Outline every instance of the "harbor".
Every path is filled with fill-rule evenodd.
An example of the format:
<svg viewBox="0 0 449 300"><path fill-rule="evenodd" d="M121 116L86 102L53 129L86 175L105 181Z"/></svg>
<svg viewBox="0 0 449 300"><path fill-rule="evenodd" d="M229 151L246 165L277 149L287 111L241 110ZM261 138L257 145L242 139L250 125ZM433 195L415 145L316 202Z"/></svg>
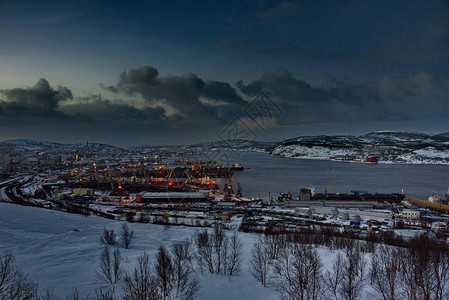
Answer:
<svg viewBox="0 0 449 300"><path fill-rule="evenodd" d="M93 214L108 218L136 222L203 227L208 227L218 222L230 226L247 228L247 224L256 231L262 229L275 220L277 224L289 230L306 226L344 226L367 229L367 224L377 224L375 230L390 230L397 228L431 229L434 222L447 223L449 208L446 197L417 200L418 196L434 191L419 189L411 189L407 182L398 179L409 175L410 166L351 164L333 161L294 160L269 156L265 153L239 152L234 162L223 163L206 158L217 154L199 154L185 158L180 153L137 154L105 163L96 160L94 156L79 157L62 169L48 170L45 176L25 176L3 182L2 190L5 197L14 202L88 215ZM423 176L416 178L425 187L427 180L444 185L444 180L435 181L439 168L434 166L431 178L425 178L426 173L419 171ZM385 174L374 186L370 178L374 172ZM414 169L426 170L426 166L414 166ZM304 184L310 181L317 184ZM283 174L282 178L275 174Z"/></svg>

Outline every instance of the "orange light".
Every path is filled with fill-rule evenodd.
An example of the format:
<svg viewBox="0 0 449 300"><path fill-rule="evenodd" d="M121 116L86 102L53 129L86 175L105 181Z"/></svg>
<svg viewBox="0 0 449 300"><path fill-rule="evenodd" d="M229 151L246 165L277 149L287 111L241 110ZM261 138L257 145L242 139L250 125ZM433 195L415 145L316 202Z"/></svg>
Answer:
<svg viewBox="0 0 449 300"><path fill-rule="evenodd" d="M119 184L118 189L122 189L122 186L120 185Z"/></svg>

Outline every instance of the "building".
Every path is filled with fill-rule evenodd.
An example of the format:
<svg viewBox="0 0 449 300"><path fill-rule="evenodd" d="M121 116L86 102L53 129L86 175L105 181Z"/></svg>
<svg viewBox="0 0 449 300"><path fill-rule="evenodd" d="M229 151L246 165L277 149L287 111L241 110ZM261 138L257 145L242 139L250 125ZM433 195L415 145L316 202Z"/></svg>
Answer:
<svg viewBox="0 0 449 300"><path fill-rule="evenodd" d="M141 202L148 203L183 203L188 202L192 203L197 202L204 202L208 200L208 192L148 192L141 195Z"/></svg>
<svg viewBox="0 0 449 300"><path fill-rule="evenodd" d="M404 209L402 212L402 216L404 219L413 220L418 220L420 217L420 212L419 210L409 209Z"/></svg>

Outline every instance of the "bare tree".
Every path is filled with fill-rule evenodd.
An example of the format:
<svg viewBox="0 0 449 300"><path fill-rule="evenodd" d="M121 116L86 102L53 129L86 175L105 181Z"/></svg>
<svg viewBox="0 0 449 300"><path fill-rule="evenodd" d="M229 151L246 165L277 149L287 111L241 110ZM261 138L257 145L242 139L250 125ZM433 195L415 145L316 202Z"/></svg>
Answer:
<svg viewBox="0 0 449 300"><path fill-rule="evenodd" d="M65 298L68 300L81 300L81 299L85 300L89 300L90 298L88 297L87 299L83 298L80 297L80 293L78 289L77 288L73 288L72 292L71 293L68 297Z"/></svg>
<svg viewBox="0 0 449 300"><path fill-rule="evenodd" d="M431 266L434 276L434 285L433 289L434 293L434 299L437 300L448 299L448 295L449 271L449 253L446 251L433 251L431 259Z"/></svg>
<svg viewBox="0 0 449 300"><path fill-rule="evenodd" d="M102 244L111 245L115 245L116 243L116 235L113 229L108 229L104 228L104 230L102 234L100 236L100 241Z"/></svg>
<svg viewBox="0 0 449 300"><path fill-rule="evenodd" d="M121 265L122 259L119 249L115 249L112 255L108 247L106 245L100 255L100 271L96 272L98 278L101 280L111 284L116 283L121 279L123 272Z"/></svg>
<svg viewBox="0 0 449 300"><path fill-rule="evenodd" d="M319 255L315 249L308 245L296 244L290 249L285 249L281 251L275 265L275 273L279 276L279 281L277 287L282 299L303 300L312 299L310 300L322 299L324 295L324 291L322 271L323 267Z"/></svg>
<svg viewBox="0 0 449 300"><path fill-rule="evenodd" d="M408 299L414 300L415 299L431 299L433 291L434 285L433 271L430 263L434 248L438 250L438 244L427 237L427 236L422 235L409 240L409 248L402 250L401 261L401 276L403 283L404 293Z"/></svg>
<svg viewBox="0 0 449 300"><path fill-rule="evenodd" d="M95 290L96 300L115 300L116 298L114 289L108 289L100 288Z"/></svg>
<svg viewBox="0 0 449 300"><path fill-rule="evenodd" d="M120 239L122 244L125 249L129 249L131 247L135 233L134 230L130 229L125 222L122 226L122 229Z"/></svg>
<svg viewBox="0 0 449 300"><path fill-rule="evenodd" d="M113 283L114 279L113 274L113 263L110 251L108 247L106 245L100 255L100 271L96 271L97 276L99 279L108 283Z"/></svg>
<svg viewBox="0 0 449 300"><path fill-rule="evenodd" d="M227 244L228 240L223 228L224 227L220 224L216 224L214 228L214 232L211 237L212 237L213 249L215 253L214 257L213 255L215 268L215 273L220 273L222 270L222 264L225 264L227 261Z"/></svg>
<svg viewBox="0 0 449 300"><path fill-rule="evenodd" d="M419 266L415 265L414 257L410 256L408 249L401 249L401 255L399 256L400 262L401 278L404 295L406 299L415 300L419 300L419 286L418 288L420 277L419 272Z"/></svg>
<svg viewBox="0 0 449 300"><path fill-rule="evenodd" d="M346 254L343 260L343 268L341 284L339 290L339 295L343 298L349 300L355 300L360 298L365 284L364 278L365 271L362 266L367 264L363 262L364 258L361 253L359 247L355 246L350 247L346 248Z"/></svg>
<svg viewBox="0 0 449 300"><path fill-rule="evenodd" d="M210 274L215 272L213 256L213 245L208 231L205 229L201 231L196 231L194 235L194 239L197 249L197 253L196 257L202 273L203 268L207 268Z"/></svg>
<svg viewBox="0 0 449 300"><path fill-rule="evenodd" d="M256 280L260 282L264 287L267 283L267 278L269 270L269 260L270 258L266 249L260 240L259 242L253 244L253 247L251 253L250 263L251 269L251 273Z"/></svg>
<svg viewBox="0 0 449 300"><path fill-rule="evenodd" d="M341 284L343 269L343 259L342 254L338 253L334 262L332 266L332 271L327 271L325 275L325 280L324 280L329 296L329 298L333 297L334 299L338 299L338 291Z"/></svg>
<svg viewBox="0 0 449 300"><path fill-rule="evenodd" d="M264 240L264 242L267 248L267 250L270 256L270 259L277 259L279 253L286 248L288 244L286 234L282 232L284 230L282 226L275 226L271 228L270 228L265 231Z"/></svg>
<svg viewBox="0 0 449 300"><path fill-rule="evenodd" d="M228 275L232 275L239 270L243 246L237 234L234 234L230 239L226 234L221 224L217 224L211 234L205 228L204 230L195 232L193 239L197 249L197 253L196 257L201 271L205 268L211 273L223 274Z"/></svg>
<svg viewBox="0 0 449 300"><path fill-rule="evenodd" d="M121 264L123 260L123 257L122 257L119 249L118 248L114 250L113 255L113 275L114 283L116 283L121 280L121 279L123 275L123 269Z"/></svg>
<svg viewBox="0 0 449 300"><path fill-rule="evenodd" d="M364 258L362 252L361 254L361 249L359 244L358 250L360 254L360 258L361 258L358 265L357 264L358 271L358 275L362 283L366 281L365 275L367 275L368 265L368 261Z"/></svg>
<svg viewBox="0 0 449 300"><path fill-rule="evenodd" d="M222 273L222 265L226 262L227 250L227 237L223 230L222 226L219 225L214 228L214 232L210 233L205 229L201 231L197 231L194 236L194 240L197 248L197 259L201 270L206 267L209 273Z"/></svg>
<svg viewBox="0 0 449 300"><path fill-rule="evenodd" d="M232 275L240 270L242 252L243 250L243 245L237 233L234 233L230 238L228 243L229 247L227 258L226 269L225 271L227 275Z"/></svg>
<svg viewBox="0 0 449 300"><path fill-rule="evenodd" d="M37 284L31 281L29 281L27 275L24 274L19 267L14 264L14 256L10 253L5 253L0 255L0 300L18 300L35 299L37 296Z"/></svg>
<svg viewBox="0 0 449 300"><path fill-rule="evenodd" d="M156 280L162 296L164 300L169 298L173 290L175 278L174 275L174 269L172 261L169 252L162 246L160 246L156 257L155 270L155 274Z"/></svg>
<svg viewBox="0 0 449 300"><path fill-rule="evenodd" d="M194 275L194 271L192 263L192 259L193 255L190 246L190 242L186 241L184 242L180 242L173 244L171 249L173 266L174 268L174 281L176 289L176 295L184 299L193 299L194 295L198 292L199 288L198 281Z"/></svg>
<svg viewBox="0 0 449 300"><path fill-rule="evenodd" d="M128 300L158 299L162 298L158 293L156 280L153 275L151 275L149 258L148 254L144 253L143 255L139 257L137 265L134 270L131 274L126 274L124 280L122 287L123 293L123 299Z"/></svg>
<svg viewBox="0 0 449 300"><path fill-rule="evenodd" d="M396 247L381 245L377 249L373 254L371 258L371 270L370 272L371 284L374 290L377 291L384 300L388 300L403 299L399 294L401 281L400 280L400 273L399 258L401 254Z"/></svg>
<svg viewBox="0 0 449 300"><path fill-rule="evenodd" d="M447 299L449 276L449 266L447 250L440 246L436 240L428 236L422 235L414 238L409 241L409 248L401 250L402 254L400 257L401 278L403 283L403 290L407 299L415 300L416 299Z"/></svg>

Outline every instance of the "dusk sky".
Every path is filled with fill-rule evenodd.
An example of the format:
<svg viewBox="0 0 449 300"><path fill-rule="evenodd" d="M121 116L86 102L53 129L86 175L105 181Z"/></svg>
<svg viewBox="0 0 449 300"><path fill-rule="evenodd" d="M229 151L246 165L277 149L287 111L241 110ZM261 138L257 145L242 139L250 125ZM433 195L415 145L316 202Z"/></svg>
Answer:
<svg viewBox="0 0 449 300"><path fill-rule="evenodd" d="M180 144L223 139L229 128L240 127L250 131L253 136L240 136L262 140L280 140L302 135L329 134L361 134L379 130L392 130L440 133L449 131L449 1L263 1L94 1L6 1L0 1L0 140L26 138L63 142L103 142L121 146L147 144Z"/></svg>

